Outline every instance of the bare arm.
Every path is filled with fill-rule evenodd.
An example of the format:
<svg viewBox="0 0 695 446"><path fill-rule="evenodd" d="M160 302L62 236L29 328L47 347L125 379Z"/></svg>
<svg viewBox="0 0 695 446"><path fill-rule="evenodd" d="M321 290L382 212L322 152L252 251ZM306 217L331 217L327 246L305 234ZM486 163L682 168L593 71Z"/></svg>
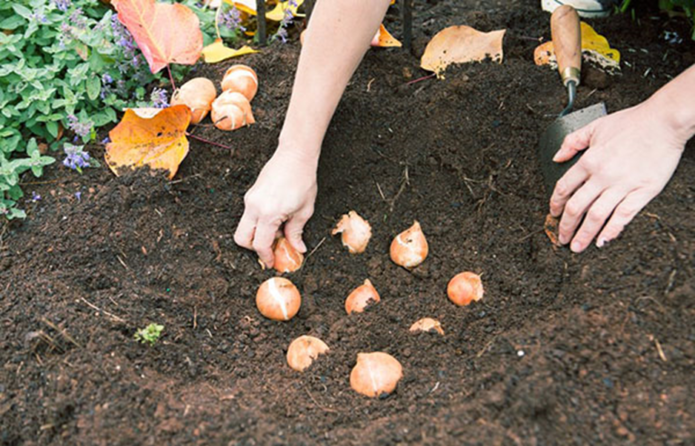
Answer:
<svg viewBox="0 0 695 446"><path fill-rule="evenodd" d="M302 229L313 213L316 194L316 171L322 142L328 126L348 82L369 47L369 44L384 16L389 4L389 0L319 0L315 6L300 58L289 108L280 136L277 150L261 172L254 185L245 195L245 210L234 237L238 245L255 251L267 266L273 266L272 244L279 228L284 224L284 235L295 248L302 252L307 251L302 239Z"/></svg>
<svg viewBox="0 0 695 446"><path fill-rule="evenodd" d="M560 243L569 244L574 252L582 252L598 234L597 243L598 248L616 238L637 213L662 191L677 167L686 143L695 133L695 65L661 89L646 101L634 107L604 117L568 136L555 158L555 162L565 162L582 150L588 149L586 154L558 181L550 202L550 211L553 216L562 216L560 223Z"/></svg>

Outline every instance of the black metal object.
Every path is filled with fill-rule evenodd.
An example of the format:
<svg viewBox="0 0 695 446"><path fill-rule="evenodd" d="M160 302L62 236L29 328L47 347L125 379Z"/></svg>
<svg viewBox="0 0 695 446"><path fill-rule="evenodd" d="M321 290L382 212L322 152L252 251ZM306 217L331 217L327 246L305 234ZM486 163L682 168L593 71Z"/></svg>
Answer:
<svg viewBox="0 0 695 446"><path fill-rule="evenodd" d="M266 15L265 0L256 0L257 23L258 43L262 46L266 45L267 41L267 28Z"/></svg>
<svg viewBox="0 0 695 446"><path fill-rule="evenodd" d="M304 4L306 17L306 22L308 23L309 21L315 5L315 0L305 0Z"/></svg>
<svg viewBox="0 0 695 446"><path fill-rule="evenodd" d="M412 47L412 13L414 5L414 0L402 0L402 9L403 31L403 46L406 51L410 51Z"/></svg>

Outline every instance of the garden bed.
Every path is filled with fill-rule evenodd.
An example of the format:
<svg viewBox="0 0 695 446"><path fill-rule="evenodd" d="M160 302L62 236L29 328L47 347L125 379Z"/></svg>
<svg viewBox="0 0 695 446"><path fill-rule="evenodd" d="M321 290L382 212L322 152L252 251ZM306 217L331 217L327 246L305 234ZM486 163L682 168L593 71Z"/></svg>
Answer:
<svg viewBox="0 0 695 446"><path fill-rule="evenodd" d="M424 75L416 57L399 50L371 50L350 84L326 138L319 170L319 197L304 236L311 251L303 268L291 277L304 296L299 316L286 324L266 320L255 310L255 289L273 273L260 270L255 255L236 246L231 237L243 211L243 195L274 150L290 94L300 44L274 45L243 60L257 70L262 83L253 107L258 125L224 134L209 124L196 127L194 134L234 147L232 152L195 141L174 182L139 171L116 179L107 168L87 168L82 175L62 167L50 168L41 182L26 176L24 190L38 192L42 200L26 203L28 219L0 227L0 444L397 444L689 444L694 442L695 290L695 161L692 141L671 183L610 246L576 255L553 247L541 229L548 207L535 154L538 137L564 105L564 92L556 72L533 64L534 37L548 37L548 17L532 2L440 0L416 5L415 52L440 28L463 23L484 30L507 28L504 64L483 63L452 68L444 80L412 81ZM637 104L695 61L694 43L668 44L661 35L667 29L688 37L688 24L641 10L636 23L627 15L592 23L623 55L622 76L589 79L579 94L579 108L604 100L611 111ZM404 377L395 393L384 399L368 399L350 390L349 375L358 351L386 351L403 363ZM420 221L430 243L430 258L411 273L389 262L388 249L392 237L416 220ZM329 232L340 215L354 208L372 223L374 236L365 254L352 257ZM289 341L304 333L321 337L332 350L301 375L284 362ZM485 299L462 309L446 299L446 282L461 269L483 273ZM348 292L370 277L383 299L363 314L346 316L343 305ZM153 322L166 326L159 342L150 348L133 340L135 330ZM411 323L426 315L441 320L446 335L408 333ZM228 63L198 67L196 72L219 80ZM91 146L91 155L103 159L103 147Z"/></svg>

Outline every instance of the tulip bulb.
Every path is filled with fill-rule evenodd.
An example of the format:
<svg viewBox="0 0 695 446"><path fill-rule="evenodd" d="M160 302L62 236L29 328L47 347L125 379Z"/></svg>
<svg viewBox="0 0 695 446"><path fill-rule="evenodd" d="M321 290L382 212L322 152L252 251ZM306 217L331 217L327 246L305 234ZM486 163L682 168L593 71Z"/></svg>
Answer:
<svg viewBox="0 0 695 446"><path fill-rule="evenodd" d="M287 361L289 366L296 371L302 372L308 368L319 355L327 353L329 351L329 347L321 340L315 337L303 335L298 338L296 338L290 345L287 352Z"/></svg>
<svg viewBox="0 0 695 446"><path fill-rule="evenodd" d="M419 320L412 325L409 330L411 332L429 332L433 330L437 332L441 335L444 335L444 332L440 322L434 319L430 318L424 318Z"/></svg>
<svg viewBox="0 0 695 446"><path fill-rule="evenodd" d="M288 321L298 313L301 303L301 296L295 285L287 279L280 277L276 277L265 281L257 291L256 300L256 304L258 309L262 315L269 319L279 321Z"/></svg>
<svg viewBox="0 0 695 446"><path fill-rule="evenodd" d="M258 89L258 80L256 72L251 68L245 65L239 64L231 66L225 73L221 85L223 91L231 91L238 92L245 96L249 102L255 97Z"/></svg>
<svg viewBox="0 0 695 446"><path fill-rule="evenodd" d="M458 306L464 306L468 305L473 301L477 301L482 299L484 291L480 276L472 272L462 272L453 277L450 281L447 288L447 293L450 300Z"/></svg>
<svg viewBox="0 0 695 446"><path fill-rule="evenodd" d="M250 125L255 123L250 104L246 97L239 92L225 91L218 98L213 101L211 117L216 127L222 130L234 130L246 125Z"/></svg>
<svg viewBox="0 0 695 446"><path fill-rule="evenodd" d="M184 84L174 92L171 102L171 106L182 104L187 105L191 111L191 124L197 124L203 120L210 110L217 95L216 89L212 81L206 78L199 77L190 80Z"/></svg>
<svg viewBox="0 0 695 446"><path fill-rule="evenodd" d="M346 313L350 314L353 312L362 313L369 303L376 303L380 301L380 297L377 291L369 279L366 279L362 285L353 290L347 298L345 304Z"/></svg>
<svg viewBox="0 0 695 446"><path fill-rule="evenodd" d="M378 397L385 394L389 394L395 390L398 382L403 376L401 364L392 356L381 352L373 353L359 353L357 356L357 362L350 375L350 384L353 390L363 395L370 397Z"/></svg>
<svg viewBox="0 0 695 446"><path fill-rule="evenodd" d="M275 260L273 266L279 273L292 273L299 269L302 265L304 258L303 254L296 250L285 237L279 237L276 241L273 248Z"/></svg>
<svg viewBox="0 0 695 446"><path fill-rule="evenodd" d="M347 247L351 254L355 254L364 252L368 244L372 234L370 224L354 211L349 211L349 213L343 216L331 233L334 236L340 233L343 246Z"/></svg>
<svg viewBox="0 0 695 446"><path fill-rule="evenodd" d="M390 256L393 262L408 269L412 269L422 263L428 255L428 244L419 223L416 220L411 227L397 236L393 241L390 247Z"/></svg>

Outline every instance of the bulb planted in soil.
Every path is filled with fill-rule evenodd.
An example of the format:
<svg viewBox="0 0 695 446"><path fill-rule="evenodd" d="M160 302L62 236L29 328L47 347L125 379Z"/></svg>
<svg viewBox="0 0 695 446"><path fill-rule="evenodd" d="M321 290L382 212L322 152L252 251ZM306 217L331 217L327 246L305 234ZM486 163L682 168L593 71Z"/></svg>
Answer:
<svg viewBox="0 0 695 446"><path fill-rule="evenodd" d="M283 237L279 237L276 241L273 248L275 260L273 266L279 273L291 273L296 271L301 268L304 258L303 254L296 250L294 248L287 239Z"/></svg>
<svg viewBox="0 0 695 446"><path fill-rule="evenodd" d="M482 282L480 276L472 272L462 272L453 277L450 281L447 288L447 293L450 300L458 306L467 306L472 302L482 299L484 292Z"/></svg>
<svg viewBox="0 0 695 446"><path fill-rule="evenodd" d="M390 248L390 256L393 262L400 266L410 270L421 264L428 255L428 244L419 223L416 220L411 227L397 236L393 241Z"/></svg>
<svg viewBox="0 0 695 446"><path fill-rule="evenodd" d="M296 338L290 345L287 352L287 361L289 366L296 371L302 372L308 368L319 355L327 353L329 351L329 347L321 340L315 337L305 335L298 338Z"/></svg>
<svg viewBox="0 0 695 446"><path fill-rule="evenodd" d="M287 321L294 317L299 311L301 304L301 296L295 285L287 279L280 277L275 277L264 282L258 290L256 297L256 304L258 309L262 315L269 319L279 321Z"/></svg>
<svg viewBox="0 0 695 446"><path fill-rule="evenodd" d="M419 320L412 325L409 330L411 332L428 332L435 331L441 335L444 335L444 332L440 322L434 319L430 318L424 318Z"/></svg>
<svg viewBox="0 0 695 446"><path fill-rule="evenodd" d="M362 285L353 290L347 298L345 304L345 309L348 314L354 313L361 313L368 305L377 303L380 301L380 297L377 291L369 279L366 279Z"/></svg>
<svg viewBox="0 0 695 446"><path fill-rule="evenodd" d="M376 352L372 353L359 353L357 356L357 362L350 375L350 384L352 389L361 394L370 397L379 397L392 393L396 388L399 381L403 377L402 367L398 360L388 354L381 352Z"/></svg>
<svg viewBox="0 0 695 446"><path fill-rule="evenodd" d="M343 246L347 247L351 254L363 253L366 249L371 237L372 233L370 224L354 211L349 211L349 213L343 216L331 233L334 236L340 233Z"/></svg>

